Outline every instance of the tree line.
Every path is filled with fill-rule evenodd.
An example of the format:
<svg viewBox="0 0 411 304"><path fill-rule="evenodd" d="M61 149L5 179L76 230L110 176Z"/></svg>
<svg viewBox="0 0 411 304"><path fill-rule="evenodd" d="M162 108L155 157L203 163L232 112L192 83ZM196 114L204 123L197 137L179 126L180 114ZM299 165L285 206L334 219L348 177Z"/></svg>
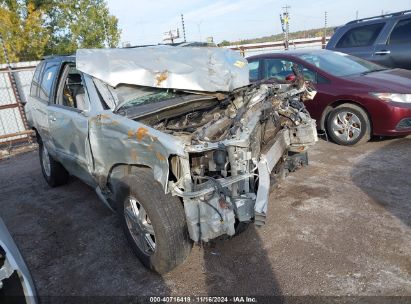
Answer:
<svg viewBox="0 0 411 304"><path fill-rule="evenodd" d="M47 55L66 54L73 54L77 48L91 48L114 47L118 45L121 32L118 26L118 19L110 14L107 4L104 0L0 0L0 34L11 62L37 60ZM5 63L4 52L0 49L0 63Z"/></svg>
<svg viewBox="0 0 411 304"><path fill-rule="evenodd" d="M230 41L224 40L218 45L221 46L239 45L243 44L260 43L278 41L284 41L284 34L282 33L280 34L276 34L274 35L257 38L244 39L235 41ZM289 35L289 39L311 38L316 37L322 37L324 34L324 28L318 28L314 29L292 32ZM336 27L328 27L326 30L328 36L332 35Z"/></svg>

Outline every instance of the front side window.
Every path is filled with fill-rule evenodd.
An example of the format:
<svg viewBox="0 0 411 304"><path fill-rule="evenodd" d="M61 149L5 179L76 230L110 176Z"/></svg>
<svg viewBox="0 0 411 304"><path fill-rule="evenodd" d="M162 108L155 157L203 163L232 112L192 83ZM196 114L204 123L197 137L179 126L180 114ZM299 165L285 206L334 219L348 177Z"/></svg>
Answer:
<svg viewBox="0 0 411 304"><path fill-rule="evenodd" d="M314 71L310 69L305 67L306 66L299 66L300 70L302 73L305 81L309 81L315 84L316 82L317 84L317 73Z"/></svg>
<svg viewBox="0 0 411 304"><path fill-rule="evenodd" d="M375 24L361 26L348 30L342 37L337 44L335 48L345 48L370 46L374 43L385 24L386 23L377 23Z"/></svg>
<svg viewBox="0 0 411 304"><path fill-rule="evenodd" d="M265 65L264 66L264 70L263 74L265 79L272 78L283 81L287 78L286 77L293 73L292 69L293 63L290 61L282 59L265 59L264 61Z"/></svg>
<svg viewBox="0 0 411 304"><path fill-rule="evenodd" d="M67 64L63 70L60 79L59 86L55 103L59 105L67 107L76 109L82 111L89 109L89 105L85 95L85 91L82 79L80 72L76 69L74 65Z"/></svg>
<svg viewBox="0 0 411 304"><path fill-rule="evenodd" d="M390 36L389 40L389 44L392 45L398 44L411 43L411 18L409 19L405 19L398 22L394 28Z"/></svg>
<svg viewBox="0 0 411 304"><path fill-rule="evenodd" d="M249 77L250 81L254 81L259 80L259 69L260 63L257 59L256 61L252 61L248 63L249 71Z"/></svg>
<svg viewBox="0 0 411 304"><path fill-rule="evenodd" d="M51 93L51 91L53 87L54 79L56 78L55 75L57 72L59 67L59 63L57 62L47 62L43 70L41 84L40 83L40 88L39 97L45 101L49 102L49 97Z"/></svg>

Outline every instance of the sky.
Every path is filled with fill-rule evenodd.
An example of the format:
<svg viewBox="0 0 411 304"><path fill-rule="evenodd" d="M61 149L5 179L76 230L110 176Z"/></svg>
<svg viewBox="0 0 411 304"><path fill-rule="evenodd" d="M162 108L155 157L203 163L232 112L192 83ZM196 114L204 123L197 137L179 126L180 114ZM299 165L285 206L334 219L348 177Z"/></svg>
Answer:
<svg viewBox="0 0 411 304"><path fill-rule="evenodd" d="M184 15L187 41L205 41L207 37L213 37L216 43L226 40L233 41L243 39L261 37L281 33L281 27L279 15L282 11L282 7L290 5L290 32L315 28L324 27L324 15L327 10L328 26L338 26L356 18L357 11L359 18L363 18L378 15L382 12L387 13L411 9L411 0L346 0L342 1L334 0L244 0L148 0L129 1L125 0L107 0L110 12L119 19L119 26L122 31L120 43L129 42L133 45L156 44L162 42L164 32L178 28L182 37L181 14Z"/></svg>

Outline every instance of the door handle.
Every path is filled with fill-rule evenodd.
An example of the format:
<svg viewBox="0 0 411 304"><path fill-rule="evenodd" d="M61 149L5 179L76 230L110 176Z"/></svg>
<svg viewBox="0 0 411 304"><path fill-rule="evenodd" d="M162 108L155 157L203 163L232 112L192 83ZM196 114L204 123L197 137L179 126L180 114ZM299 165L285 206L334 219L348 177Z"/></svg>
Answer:
<svg viewBox="0 0 411 304"><path fill-rule="evenodd" d="M383 55L390 54L390 51L388 50L380 50L382 51L377 51L373 54L378 55Z"/></svg>

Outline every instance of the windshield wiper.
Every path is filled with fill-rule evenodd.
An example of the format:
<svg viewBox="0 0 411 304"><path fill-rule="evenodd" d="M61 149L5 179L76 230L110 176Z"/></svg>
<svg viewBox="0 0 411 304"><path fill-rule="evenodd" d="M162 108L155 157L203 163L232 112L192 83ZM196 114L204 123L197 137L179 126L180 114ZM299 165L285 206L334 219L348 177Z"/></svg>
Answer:
<svg viewBox="0 0 411 304"><path fill-rule="evenodd" d="M366 75L371 73L376 72L382 71L389 70L389 68L383 68L379 69L371 70L361 73L361 75Z"/></svg>

